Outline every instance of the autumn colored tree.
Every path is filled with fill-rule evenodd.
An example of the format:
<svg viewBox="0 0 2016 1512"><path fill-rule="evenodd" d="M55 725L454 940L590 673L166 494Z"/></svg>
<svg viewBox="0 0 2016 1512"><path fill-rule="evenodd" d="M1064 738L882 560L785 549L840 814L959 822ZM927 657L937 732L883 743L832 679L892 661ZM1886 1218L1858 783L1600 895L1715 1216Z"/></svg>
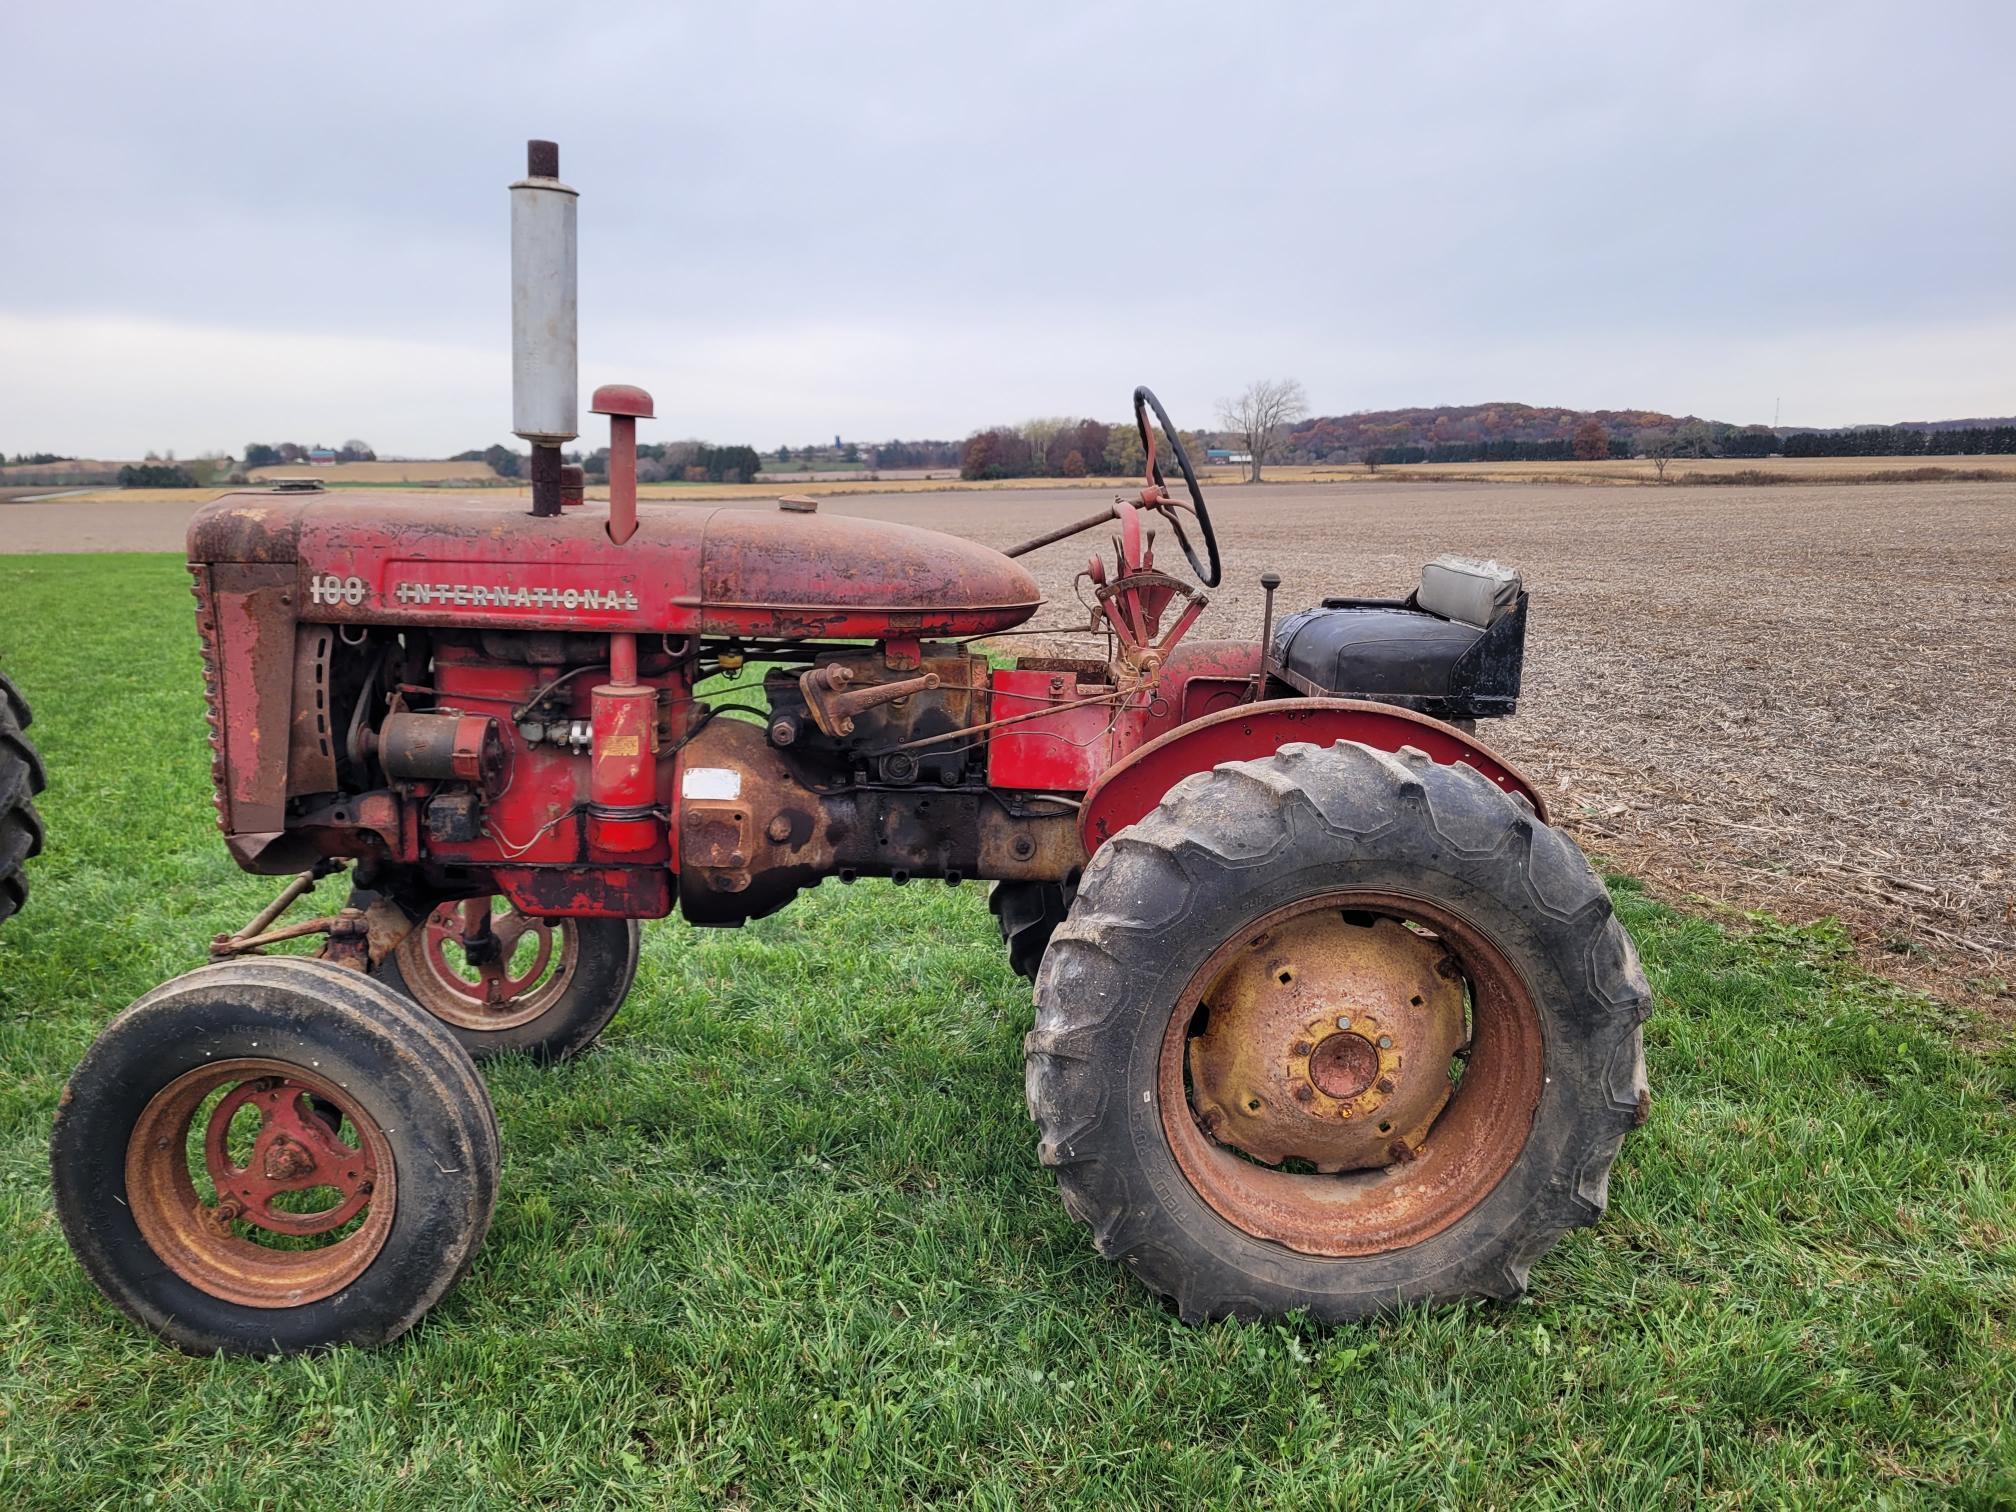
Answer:
<svg viewBox="0 0 2016 1512"><path fill-rule="evenodd" d="M1137 477L1143 473L1145 466L1145 453L1137 428L1131 424L1122 424L1111 427L1103 456L1105 470L1111 475L1123 477Z"/></svg>
<svg viewBox="0 0 2016 1512"><path fill-rule="evenodd" d="M1061 475L1068 478L1084 478L1088 471L1083 452L1074 448L1065 457L1061 467Z"/></svg>
<svg viewBox="0 0 2016 1512"><path fill-rule="evenodd" d="M1592 417L1583 421L1576 429L1572 437L1573 456L1578 460L1590 461L1607 459L1610 453L1608 434L1601 422Z"/></svg>

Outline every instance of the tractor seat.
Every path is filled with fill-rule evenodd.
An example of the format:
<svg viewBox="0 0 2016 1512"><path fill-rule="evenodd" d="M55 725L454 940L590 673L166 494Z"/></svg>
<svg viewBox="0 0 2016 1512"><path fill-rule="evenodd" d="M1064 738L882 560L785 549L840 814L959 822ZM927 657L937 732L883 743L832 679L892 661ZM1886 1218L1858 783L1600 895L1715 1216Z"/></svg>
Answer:
<svg viewBox="0 0 2016 1512"><path fill-rule="evenodd" d="M1522 673L1527 599L1519 574L1498 564L1445 556L1426 565L1418 588L1404 600L1326 598L1321 607L1290 615L1278 625L1269 657L1269 675L1310 696L1342 696L1390 703L1446 720L1466 721L1515 713Z"/></svg>

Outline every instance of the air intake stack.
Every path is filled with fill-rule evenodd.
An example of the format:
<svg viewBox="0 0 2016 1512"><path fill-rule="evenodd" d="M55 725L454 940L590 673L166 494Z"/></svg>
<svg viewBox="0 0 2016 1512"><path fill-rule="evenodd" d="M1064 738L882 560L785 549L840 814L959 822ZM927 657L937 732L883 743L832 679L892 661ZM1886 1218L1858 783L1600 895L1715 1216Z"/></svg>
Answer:
<svg viewBox="0 0 2016 1512"><path fill-rule="evenodd" d="M578 435L577 192L558 179L558 144L534 139L528 143L527 177L511 185L512 228L513 432L532 444L531 478L534 516L559 515L561 508L561 447Z"/></svg>

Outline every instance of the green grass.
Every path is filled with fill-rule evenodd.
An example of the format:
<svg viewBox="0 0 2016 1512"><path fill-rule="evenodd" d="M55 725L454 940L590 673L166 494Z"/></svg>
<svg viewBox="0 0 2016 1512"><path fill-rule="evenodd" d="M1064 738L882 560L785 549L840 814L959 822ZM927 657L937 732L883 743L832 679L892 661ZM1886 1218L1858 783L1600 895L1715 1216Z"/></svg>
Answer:
<svg viewBox="0 0 2016 1512"><path fill-rule="evenodd" d="M190 598L175 560L137 557L0 559L0 660L33 696L52 777L30 911L0 931L0 1494L13 1509L144 1504L369 1506L904 1502L1353 1505L1943 1504L2016 1507L2016 1057L1960 1049L1952 1015L1857 976L1827 929L1728 935L1613 883L1660 995L1648 1033L1655 1108L1618 1163L1608 1218L1540 1263L1527 1303L1436 1311L1329 1332L1297 1322L1188 1329L1091 1248L1036 1162L1020 1089L1027 992L1005 969L978 887L828 885L780 916L731 933L651 925L637 988L598 1052L556 1071L505 1063L491 1074L507 1151L497 1223L473 1273L411 1337L388 1350L273 1362L186 1359L149 1340L97 1298L64 1248L47 1195L45 1140L62 1079L104 1020L252 914L269 885L236 873L213 830Z"/></svg>

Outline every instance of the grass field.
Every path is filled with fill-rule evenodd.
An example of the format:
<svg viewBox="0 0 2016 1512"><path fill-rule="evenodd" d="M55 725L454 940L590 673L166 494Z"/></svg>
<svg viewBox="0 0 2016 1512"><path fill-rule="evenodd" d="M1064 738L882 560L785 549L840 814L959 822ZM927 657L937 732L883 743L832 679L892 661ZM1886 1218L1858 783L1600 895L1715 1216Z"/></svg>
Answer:
<svg viewBox="0 0 2016 1512"><path fill-rule="evenodd" d="M1036 1162L1019 1077L1028 993L1003 964L978 887L831 885L742 932L650 925L637 988L598 1052L556 1071L505 1063L491 1073L507 1154L498 1218L477 1268L416 1333L390 1350L269 1363L181 1358L138 1333L92 1293L62 1243L48 1199L44 1143L62 1080L103 1020L249 916L269 890L232 868L213 829L190 597L172 556L0 558L0 660L33 696L52 779L29 911L0 932L0 1489L11 1508L174 1505L388 1506L1119 1502L1158 1505L2016 1505L2016 1055L1958 1048L1980 1026L1857 974L1836 931L1768 926L1738 940L1612 883L1660 996L1648 1033L1654 1113L1621 1156L1608 1218L1540 1263L1526 1304L1439 1311L1328 1332L1294 1323L1186 1328L1092 1249Z"/></svg>

